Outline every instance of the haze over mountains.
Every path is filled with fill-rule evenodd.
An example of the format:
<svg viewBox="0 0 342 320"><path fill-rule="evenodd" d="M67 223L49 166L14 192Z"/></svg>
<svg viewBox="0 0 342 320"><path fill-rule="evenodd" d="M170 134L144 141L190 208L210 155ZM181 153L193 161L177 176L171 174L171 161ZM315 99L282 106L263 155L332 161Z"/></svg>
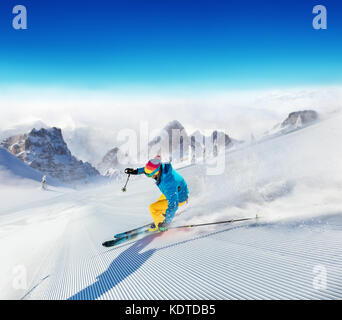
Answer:
<svg viewBox="0 0 342 320"><path fill-rule="evenodd" d="M158 134L148 141L147 146L139 145L132 146L125 143L114 146L104 154L100 162L91 164L78 159L85 158L97 159L99 155L99 150L110 144L111 135L106 136L100 135L101 130L85 127L65 130L69 141L65 143L63 130L55 127L49 128L44 122L40 121L7 129L0 133L2 139L1 146L34 170L64 183L70 184L87 183L103 175L109 177L118 177L125 167L143 165L151 157L160 154L163 160L178 163L186 162L191 163L210 157L215 157L220 151L234 149L245 142L233 138L225 132L214 130L206 134L197 130L190 135L180 121L174 120L165 125ZM312 110L304 110L290 113L286 119L272 128L261 138L267 138L288 133L314 123L319 120L318 113ZM102 146L95 151L97 145ZM30 128L31 124L35 128Z"/></svg>

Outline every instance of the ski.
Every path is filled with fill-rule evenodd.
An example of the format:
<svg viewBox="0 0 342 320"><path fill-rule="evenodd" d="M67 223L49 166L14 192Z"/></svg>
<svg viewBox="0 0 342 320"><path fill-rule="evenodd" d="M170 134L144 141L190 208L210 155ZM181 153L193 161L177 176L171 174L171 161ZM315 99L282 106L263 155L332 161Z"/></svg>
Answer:
<svg viewBox="0 0 342 320"><path fill-rule="evenodd" d="M148 234L152 234L160 231L152 231L152 232L145 229L138 230L139 228L138 229L134 229L135 232L130 233L122 237L113 239L113 240L106 241L103 243L101 244L105 247L109 247L116 246L116 245L124 243L128 241L136 238L141 235Z"/></svg>
<svg viewBox="0 0 342 320"><path fill-rule="evenodd" d="M125 242L133 239L139 236L140 235L147 234L151 234L160 232L162 231L156 230L158 231L151 232L147 229L145 228L151 225L149 224L120 234L115 235L115 239L104 242L104 243L101 244L106 247L111 247ZM179 226L169 227L168 230L186 228L191 228L211 225L224 224L238 222L247 221L252 220L259 219L258 215L255 216L257 217L242 218L238 219L233 219L208 223L196 224L192 224ZM121 238L117 236L122 235Z"/></svg>
<svg viewBox="0 0 342 320"><path fill-rule="evenodd" d="M135 234L147 229L148 228L152 225L152 223L148 223L150 224L147 224L137 228L124 232L120 233L114 235L114 238L122 238L132 234Z"/></svg>

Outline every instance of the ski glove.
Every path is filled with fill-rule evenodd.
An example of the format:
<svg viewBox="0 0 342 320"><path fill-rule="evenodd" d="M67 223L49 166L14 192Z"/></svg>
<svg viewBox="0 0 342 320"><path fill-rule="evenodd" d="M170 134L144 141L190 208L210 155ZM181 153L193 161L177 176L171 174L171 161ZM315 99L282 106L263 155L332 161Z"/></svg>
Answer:
<svg viewBox="0 0 342 320"><path fill-rule="evenodd" d="M163 232L168 230L168 223L167 225L166 221L164 221L158 224L158 226L159 230Z"/></svg>
<svg viewBox="0 0 342 320"><path fill-rule="evenodd" d="M138 169L128 168L127 168L123 171L127 174L137 175L138 173Z"/></svg>

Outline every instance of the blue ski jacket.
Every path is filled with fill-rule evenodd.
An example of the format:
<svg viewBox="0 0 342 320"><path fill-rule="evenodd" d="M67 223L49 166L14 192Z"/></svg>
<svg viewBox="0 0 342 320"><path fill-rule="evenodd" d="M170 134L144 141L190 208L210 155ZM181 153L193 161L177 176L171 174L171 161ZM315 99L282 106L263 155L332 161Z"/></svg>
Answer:
<svg viewBox="0 0 342 320"><path fill-rule="evenodd" d="M189 192L187 184L182 176L176 171L172 167L171 163L163 163L161 166L161 173L160 177L156 183L160 190L165 196L168 202L168 207L165 213L165 221L169 224L173 219L178 208L178 204L187 201ZM144 174L144 168L138 168L138 174Z"/></svg>

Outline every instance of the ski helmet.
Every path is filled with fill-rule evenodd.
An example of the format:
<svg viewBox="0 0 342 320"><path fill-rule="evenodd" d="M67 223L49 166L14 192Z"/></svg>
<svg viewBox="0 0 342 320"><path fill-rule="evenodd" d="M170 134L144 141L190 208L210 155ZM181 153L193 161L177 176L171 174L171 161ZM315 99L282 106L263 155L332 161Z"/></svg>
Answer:
<svg viewBox="0 0 342 320"><path fill-rule="evenodd" d="M145 174L149 177L151 177L159 172L161 164L161 157L162 156L158 155L156 157L148 161L146 165L145 166L144 170Z"/></svg>

